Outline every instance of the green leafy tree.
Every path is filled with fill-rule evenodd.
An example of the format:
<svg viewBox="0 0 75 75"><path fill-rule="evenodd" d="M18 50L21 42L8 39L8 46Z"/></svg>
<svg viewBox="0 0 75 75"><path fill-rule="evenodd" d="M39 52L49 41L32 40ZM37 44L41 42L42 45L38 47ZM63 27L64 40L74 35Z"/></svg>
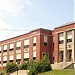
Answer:
<svg viewBox="0 0 75 75"><path fill-rule="evenodd" d="M34 74L38 73L37 68L38 65L37 62L33 61L30 61L29 64L28 68L30 71L29 70L29 75L36 75Z"/></svg>
<svg viewBox="0 0 75 75"><path fill-rule="evenodd" d="M44 72L52 70L51 66L46 55L45 54L43 58L38 64L37 71L40 72Z"/></svg>
<svg viewBox="0 0 75 75"><path fill-rule="evenodd" d="M6 66L6 72L9 73L16 71L18 68L16 64L12 63L8 63Z"/></svg>
<svg viewBox="0 0 75 75"><path fill-rule="evenodd" d="M23 62L20 67L21 70L27 70L29 65L29 62Z"/></svg>

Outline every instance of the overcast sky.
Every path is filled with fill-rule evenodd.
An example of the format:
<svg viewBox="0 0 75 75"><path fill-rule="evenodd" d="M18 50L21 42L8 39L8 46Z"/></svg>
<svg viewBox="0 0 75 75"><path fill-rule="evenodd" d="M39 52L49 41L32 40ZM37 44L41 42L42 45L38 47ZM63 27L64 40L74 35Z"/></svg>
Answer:
<svg viewBox="0 0 75 75"><path fill-rule="evenodd" d="M52 30L56 27L66 23L74 21L74 17L75 17L74 13L75 9L74 11L75 7L74 4L75 0L0 0L0 41L6 39L11 38L9 37L13 37L18 35L23 34L30 31L31 30L38 28L43 28ZM10 31L12 30L21 30L19 31ZM10 30L5 30L8 29Z"/></svg>

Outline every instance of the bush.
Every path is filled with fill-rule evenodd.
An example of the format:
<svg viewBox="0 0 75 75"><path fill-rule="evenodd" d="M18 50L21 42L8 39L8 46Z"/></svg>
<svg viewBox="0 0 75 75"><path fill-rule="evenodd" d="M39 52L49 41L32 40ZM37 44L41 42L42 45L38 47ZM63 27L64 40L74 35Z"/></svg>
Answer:
<svg viewBox="0 0 75 75"><path fill-rule="evenodd" d="M30 70L28 75L34 75L38 73L44 72L52 70L52 69L46 55L45 55L43 59L39 62L35 63L37 62L31 61L29 64L29 68L28 69Z"/></svg>
<svg viewBox="0 0 75 75"><path fill-rule="evenodd" d="M29 65L29 62L23 62L20 67L21 70L27 70Z"/></svg>
<svg viewBox="0 0 75 75"><path fill-rule="evenodd" d="M30 61L29 64L28 69L30 70L28 75L34 75L38 72L37 69L37 63L33 61Z"/></svg>
<svg viewBox="0 0 75 75"><path fill-rule="evenodd" d="M28 70L29 70L29 71L28 75L34 75L38 73L44 72L52 70L52 69L46 55L45 55L43 59L39 62L32 61L28 62L25 62L21 65L21 69Z"/></svg>
<svg viewBox="0 0 75 75"><path fill-rule="evenodd" d="M8 63L6 66L6 72L9 73L16 71L18 68L16 64L12 63Z"/></svg>
<svg viewBox="0 0 75 75"><path fill-rule="evenodd" d="M37 71L40 72L44 72L52 70L52 69L49 62L48 61L47 56L45 54L44 57L38 64Z"/></svg>

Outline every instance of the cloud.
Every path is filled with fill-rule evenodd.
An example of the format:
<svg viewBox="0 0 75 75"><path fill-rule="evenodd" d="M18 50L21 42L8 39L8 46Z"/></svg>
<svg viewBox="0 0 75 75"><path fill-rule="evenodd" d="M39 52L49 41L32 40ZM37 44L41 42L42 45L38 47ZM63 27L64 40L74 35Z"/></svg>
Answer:
<svg viewBox="0 0 75 75"><path fill-rule="evenodd" d="M30 5L34 4L32 2L32 0L25 0L26 4Z"/></svg>
<svg viewBox="0 0 75 75"><path fill-rule="evenodd" d="M9 13L9 12L13 14L15 14L19 13L24 6L22 5L21 0L0 0L0 12L7 13L5 12Z"/></svg>
<svg viewBox="0 0 75 75"><path fill-rule="evenodd" d="M20 11L21 13L26 4L28 5L32 5L32 1L34 0L0 0L0 16L2 16L2 14L8 15L7 14L9 15L10 14L16 15L20 13Z"/></svg>
<svg viewBox="0 0 75 75"><path fill-rule="evenodd" d="M15 30L17 29L13 29L15 28L10 24L2 20L0 20L0 41L13 37L24 34L25 32L26 31L23 32L17 31L13 31L11 30Z"/></svg>
<svg viewBox="0 0 75 75"><path fill-rule="evenodd" d="M2 40L7 38L11 36L12 35L9 35L10 32L2 29L12 29L12 25L9 24L4 21L0 20L0 40Z"/></svg>
<svg viewBox="0 0 75 75"><path fill-rule="evenodd" d="M0 21L0 28L5 29L11 29L13 27L11 25L1 20Z"/></svg>

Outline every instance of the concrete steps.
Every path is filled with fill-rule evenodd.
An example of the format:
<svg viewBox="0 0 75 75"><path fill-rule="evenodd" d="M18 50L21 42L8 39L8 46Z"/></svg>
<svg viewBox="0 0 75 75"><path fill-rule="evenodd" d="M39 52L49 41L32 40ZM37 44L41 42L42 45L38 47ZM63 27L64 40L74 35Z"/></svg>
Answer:
<svg viewBox="0 0 75 75"><path fill-rule="evenodd" d="M62 62L55 64L51 64L53 70L54 69L64 69L69 67L67 66L69 66L73 63L71 62Z"/></svg>

